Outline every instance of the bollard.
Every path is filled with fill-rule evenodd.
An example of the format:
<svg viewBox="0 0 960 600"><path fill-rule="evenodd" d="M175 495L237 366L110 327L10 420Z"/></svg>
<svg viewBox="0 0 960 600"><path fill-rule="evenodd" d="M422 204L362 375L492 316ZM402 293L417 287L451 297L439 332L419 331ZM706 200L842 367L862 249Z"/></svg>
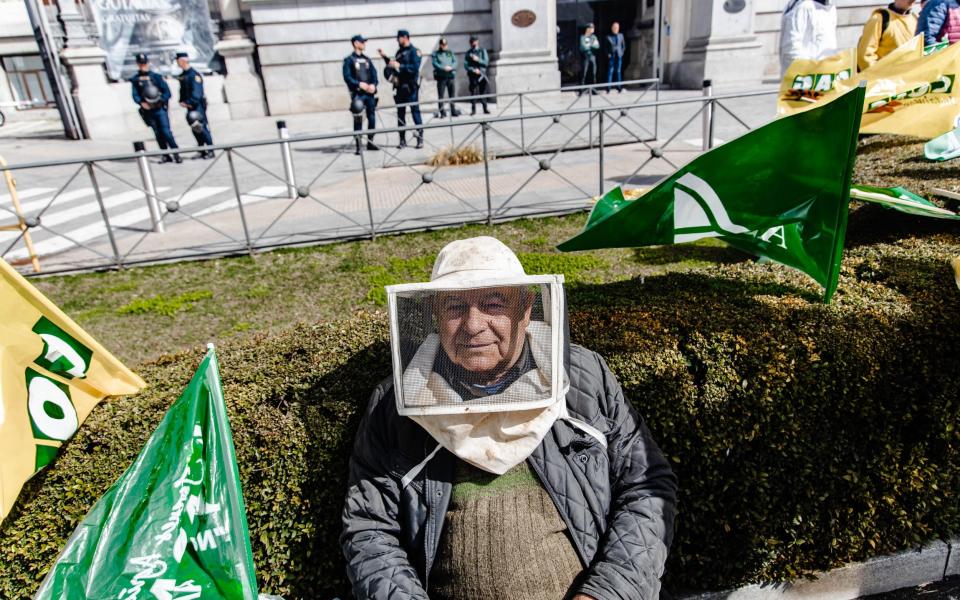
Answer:
<svg viewBox="0 0 960 600"><path fill-rule="evenodd" d="M145 145L143 141L133 142L134 151L138 153L137 161L143 187L152 225L152 231L156 233L163 233L165 229L163 222L160 216L159 201L154 180L149 162L147 158L143 153L145 152Z"/></svg>
<svg viewBox="0 0 960 600"><path fill-rule="evenodd" d="M702 150L707 151L711 149L713 145L713 100L706 100L704 103L702 117ZM708 98L712 97L712 80L703 80L703 96Z"/></svg>
<svg viewBox="0 0 960 600"><path fill-rule="evenodd" d="M297 199L297 188L293 160L289 142L284 141L280 145L286 184L287 182L287 195L289 199ZM286 140L289 138L289 133L284 120L278 120L276 123L280 140Z"/></svg>

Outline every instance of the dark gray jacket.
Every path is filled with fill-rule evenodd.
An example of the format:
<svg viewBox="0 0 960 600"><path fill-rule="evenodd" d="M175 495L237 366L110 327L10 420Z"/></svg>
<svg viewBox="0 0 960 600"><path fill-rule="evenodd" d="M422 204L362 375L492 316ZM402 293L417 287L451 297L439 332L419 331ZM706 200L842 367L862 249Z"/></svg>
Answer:
<svg viewBox="0 0 960 600"><path fill-rule="evenodd" d="M560 419L527 461L554 502L567 525L584 569L571 591L604 600L652 600L659 596L660 581L673 533L677 484L674 474L640 416L624 399L620 386L600 355L579 346L569 345L568 369L571 386L566 399L570 415L603 432L608 446ZM436 557L440 533L451 494L456 457L442 448L405 488L400 483L438 444L414 421L398 415L389 380L375 389L358 431L350 464L349 486L343 513L342 547L356 598L427 598L430 571Z"/></svg>

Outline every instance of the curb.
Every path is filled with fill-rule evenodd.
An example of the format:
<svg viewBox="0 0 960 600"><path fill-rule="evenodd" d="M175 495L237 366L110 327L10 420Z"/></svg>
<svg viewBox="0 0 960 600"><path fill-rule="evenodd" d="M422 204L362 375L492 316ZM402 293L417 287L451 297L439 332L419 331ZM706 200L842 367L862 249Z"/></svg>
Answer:
<svg viewBox="0 0 960 600"><path fill-rule="evenodd" d="M941 581L947 577L960 574L960 537L945 542L936 540L917 550L876 557L863 562L851 564L818 574L816 579L777 584L773 583L755 584L726 591L679 595L679 600L780 600L809 599L851 600L864 596Z"/></svg>

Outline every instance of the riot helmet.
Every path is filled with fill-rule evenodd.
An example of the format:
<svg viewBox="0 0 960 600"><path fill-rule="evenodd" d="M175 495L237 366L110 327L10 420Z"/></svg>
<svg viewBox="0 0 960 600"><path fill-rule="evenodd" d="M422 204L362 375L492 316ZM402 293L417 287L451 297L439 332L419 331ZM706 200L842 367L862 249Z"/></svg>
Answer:
<svg viewBox="0 0 960 600"><path fill-rule="evenodd" d="M142 95L145 101L151 104L157 103L161 100L162 94L158 86L154 84L152 80L146 80L142 86Z"/></svg>
<svg viewBox="0 0 960 600"><path fill-rule="evenodd" d="M350 107L350 112L357 116L364 112L365 108L364 102L358 97L354 97L351 102Z"/></svg>
<svg viewBox="0 0 960 600"><path fill-rule="evenodd" d="M186 117L189 124L192 130L198 133L202 131L203 127L203 119L202 115L199 110L188 110Z"/></svg>

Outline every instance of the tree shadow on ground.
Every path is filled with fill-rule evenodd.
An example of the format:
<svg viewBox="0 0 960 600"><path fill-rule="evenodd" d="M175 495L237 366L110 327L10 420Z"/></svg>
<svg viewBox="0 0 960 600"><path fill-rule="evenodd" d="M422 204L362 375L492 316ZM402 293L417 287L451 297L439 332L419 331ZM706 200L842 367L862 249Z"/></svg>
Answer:
<svg viewBox="0 0 960 600"><path fill-rule="evenodd" d="M904 238L925 237L941 234L960 234L960 220L943 219L915 216L892 209L873 204L865 204L850 211L845 244L845 248L849 249L881 243L893 243Z"/></svg>
<svg viewBox="0 0 960 600"><path fill-rule="evenodd" d="M690 244L640 247L633 250L633 260L638 263L649 265L664 265L689 262L732 263L751 260L753 256L727 245L709 246Z"/></svg>

